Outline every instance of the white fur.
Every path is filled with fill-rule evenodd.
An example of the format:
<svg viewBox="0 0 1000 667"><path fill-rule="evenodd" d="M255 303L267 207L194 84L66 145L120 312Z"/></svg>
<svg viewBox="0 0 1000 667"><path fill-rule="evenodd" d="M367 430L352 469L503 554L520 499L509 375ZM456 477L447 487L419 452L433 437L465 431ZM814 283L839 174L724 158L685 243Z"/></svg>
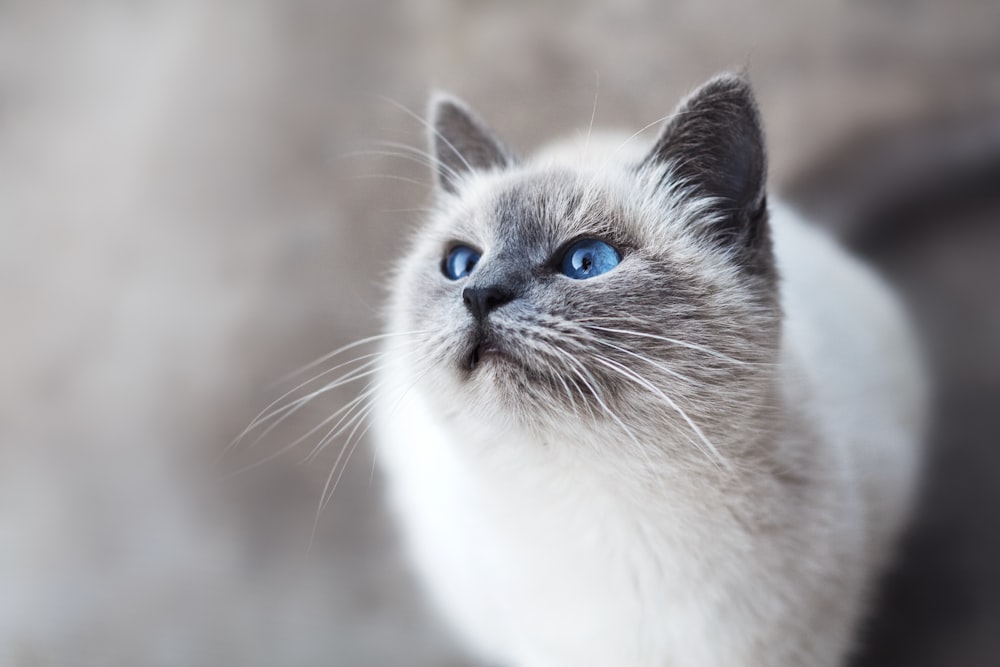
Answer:
<svg viewBox="0 0 1000 667"><path fill-rule="evenodd" d="M771 223L784 313L778 402L785 420L774 434L774 450L804 479L799 496L774 481L775 470L742 470L737 478L722 478L716 470L664 465L657 485L630 478L595 454L608 439L625 437L612 424L600 433L545 431L531 437L518 429L447 421L438 417L443 387L427 386L400 352L391 352L374 423L378 453L415 564L437 607L473 653L490 661L525 667L806 665L813 667L842 664L861 619L873 578L882 570L909 508L918 466L924 384L917 352L898 303L880 280L782 205L772 205ZM565 149L546 152L545 160L579 165L579 153ZM750 512L763 518L751 531L739 517ZM395 316L390 329L400 330L404 324Z"/></svg>

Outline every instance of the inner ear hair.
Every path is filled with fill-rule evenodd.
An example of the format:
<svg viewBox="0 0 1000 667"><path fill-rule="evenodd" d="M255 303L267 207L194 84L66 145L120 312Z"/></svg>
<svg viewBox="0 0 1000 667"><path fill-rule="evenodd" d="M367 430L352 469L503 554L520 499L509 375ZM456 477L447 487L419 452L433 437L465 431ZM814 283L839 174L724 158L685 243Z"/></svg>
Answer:
<svg viewBox="0 0 1000 667"><path fill-rule="evenodd" d="M711 231L721 244L752 246L766 240L766 154L760 117L751 87L745 75L728 73L715 77L682 101L642 164L642 168L663 168L670 178L688 185L696 196L708 197L718 201L719 222Z"/></svg>

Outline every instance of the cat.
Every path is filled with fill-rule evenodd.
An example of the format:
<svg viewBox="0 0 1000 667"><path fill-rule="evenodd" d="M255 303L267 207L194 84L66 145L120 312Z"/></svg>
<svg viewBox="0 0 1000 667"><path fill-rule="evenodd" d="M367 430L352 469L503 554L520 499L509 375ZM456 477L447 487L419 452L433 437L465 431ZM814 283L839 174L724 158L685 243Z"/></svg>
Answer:
<svg viewBox="0 0 1000 667"><path fill-rule="evenodd" d="M630 136L595 135L551 145L525 161L514 155L464 103L443 94L432 98L429 126L436 177L435 208L414 236L391 281L383 359L375 392L373 430L377 455L409 553L432 601L471 655L488 663L523 667L638 666L842 665L849 656L878 576L885 568L912 506L921 466L927 384L917 343L899 302L880 279L785 205L767 198L764 136L752 88L743 74L721 74L683 100L651 147Z"/></svg>

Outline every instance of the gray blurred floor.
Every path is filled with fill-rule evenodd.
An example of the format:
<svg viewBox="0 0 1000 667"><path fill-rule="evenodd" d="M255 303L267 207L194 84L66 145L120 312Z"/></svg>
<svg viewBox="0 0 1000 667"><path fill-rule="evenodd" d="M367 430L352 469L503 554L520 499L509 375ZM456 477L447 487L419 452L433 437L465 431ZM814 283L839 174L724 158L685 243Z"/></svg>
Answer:
<svg viewBox="0 0 1000 667"><path fill-rule="evenodd" d="M1000 7L995 2L909 3L667 3L483 2L157 1L84 3L0 2L0 314L0 665L461 665L421 605L383 513L369 450L357 451L306 555L317 502L337 451L306 467L282 458L223 485L215 477L218 452L275 394L270 381L346 342L376 332L381 279L427 197L426 186L380 175L427 182L424 168L384 156L340 157L384 140L423 146L421 126L379 94L421 111L431 84L464 96L517 148L587 126L598 90L597 125L638 128L670 111L680 96L716 70L747 64L759 91L778 186L827 154L858 128L968 104L1000 109ZM969 210L918 226L888 243L858 245L906 291L926 334L940 381L936 451L921 518L868 637L864 665L995 665L1000 659L1000 539L997 532L1000 339L998 207L985 199ZM225 461L252 461L313 426L353 395L348 389L304 412L259 445Z"/></svg>

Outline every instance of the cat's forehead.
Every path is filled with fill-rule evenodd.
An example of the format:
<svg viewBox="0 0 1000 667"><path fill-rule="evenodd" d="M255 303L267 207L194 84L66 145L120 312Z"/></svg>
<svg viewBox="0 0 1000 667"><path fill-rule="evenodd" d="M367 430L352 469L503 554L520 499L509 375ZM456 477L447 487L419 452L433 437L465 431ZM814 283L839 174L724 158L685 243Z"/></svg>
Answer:
<svg viewBox="0 0 1000 667"><path fill-rule="evenodd" d="M487 181L473 184L450 218L450 234L491 245L510 243L539 246L562 242L583 235L633 236L629 232L623 204L613 188L607 182L566 170L546 170L501 175Z"/></svg>
<svg viewBox="0 0 1000 667"><path fill-rule="evenodd" d="M582 213L580 206L583 196L582 190L570 174L547 174L540 177L528 177L500 187L491 199L488 209L484 212L497 230L502 230L503 235L530 243L533 239L539 241L566 234L568 227L574 226Z"/></svg>

